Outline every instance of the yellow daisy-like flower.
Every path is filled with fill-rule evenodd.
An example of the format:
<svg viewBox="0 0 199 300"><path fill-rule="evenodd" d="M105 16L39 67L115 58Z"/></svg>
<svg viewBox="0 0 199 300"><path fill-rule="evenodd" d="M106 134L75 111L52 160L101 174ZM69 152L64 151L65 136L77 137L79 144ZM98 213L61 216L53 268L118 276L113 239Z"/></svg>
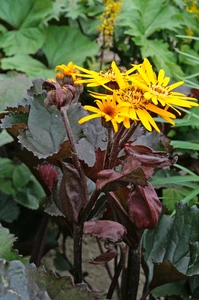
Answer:
<svg viewBox="0 0 199 300"><path fill-rule="evenodd" d="M93 87L102 86L106 88L107 89L109 89L109 87L105 85L111 82L113 82L118 84L118 77L115 71L118 73L119 72L124 79L132 73L135 69L135 67L134 67L127 71L120 71L116 65L117 64L113 61L111 65L111 69L105 72L101 71L97 72L90 70L86 69L76 65L75 68L85 73L86 74L82 74L81 72L81 77L86 78L86 79L75 80L75 84L86 83L88 87Z"/></svg>
<svg viewBox="0 0 199 300"><path fill-rule="evenodd" d="M103 95L105 96L101 101L99 100L95 100L96 105L97 104L98 108L96 107L85 105L84 108L85 109L94 113L94 114L89 115L84 117L77 122L81 124L95 118L102 118L107 122L111 122L114 130L116 133L118 130L118 124L122 122L126 128L129 128L129 122L125 122L127 121L129 116L127 115L125 107L129 105L124 103L120 104L116 104L116 97L112 95Z"/></svg>
<svg viewBox="0 0 199 300"><path fill-rule="evenodd" d="M65 78L63 77L66 76L71 76L75 82L76 78L77 80L76 75L79 75L79 71L76 69L75 65L71 62L69 62L68 65L63 64L61 65L56 66L55 71L57 72L56 74L56 78L61 79Z"/></svg>
<svg viewBox="0 0 199 300"><path fill-rule="evenodd" d="M164 71L160 70L157 78L148 60L145 59L142 65L134 66L138 73L124 78L115 64L113 68L119 88L116 90L112 90L113 95L118 103L129 103L124 109L123 112L130 116L130 120L126 118L126 122L132 120L140 120L143 125L148 131L152 131L152 126L156 131L160 132L160 131L151 114L157 114L170 123L174 125L176 123L172 120L176 118L174 114L167 111L170 106L172 108L180 114L173 106L181 106L186 107L197 106L198 104L189 100L195 100L197 99L186 97L184 94L176 92L172 92L173 89L184 83L182 81L168 86L170 79L169 77L164 77ZM92 93L93 96L99 99L104 99L105 95L102 94Z"/></svg>
<svg viewBox="0 0 199 300"><path fill-rule="evenodd" d="M144 92L144 96L146 100L148 100L155 105L161 104L161 106L166 108L170 107L175 110L180 114L180 112L174 106L181 107L185 107L189 108L193 106L198 106L198 104L189 100L197 100L194 98L188 97L183 94L179 92L172 91L185 83L181 81L169 85L170 77L165 77L165 73L162 68L159 72L157 77L155 74L149 61L145 58L142 64L135 66L140 76L140 80L135 79L137 78L132 78L133 82Z"/></svg>

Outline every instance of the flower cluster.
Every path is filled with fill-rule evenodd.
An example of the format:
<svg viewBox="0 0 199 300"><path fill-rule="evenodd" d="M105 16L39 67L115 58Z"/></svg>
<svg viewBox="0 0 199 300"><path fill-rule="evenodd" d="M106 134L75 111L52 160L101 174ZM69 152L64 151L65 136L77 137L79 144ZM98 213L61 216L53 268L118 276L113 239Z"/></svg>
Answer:
<svg viewBox="0 0 199 300"><path fill-rule="evenodd" d="M186 9L186 11L192 14L193 14L194 18L197 18L198 20L199 16L199 5L197 0L184 0L184 5Z"/></svg>
<svg viewBox="0 0 199 300"><path fill-rule="evenodd" d="M87 83L88 87L104 86L107 92L103 94L91 92L91 95L98 100L95 100L97 107L93 106L84 106L85 109L94 113L79 120L79 125L91 119L99 117L107 122L111 122L115 132L118 132L118 126L121 122L126 128L130 128L132 123L137 124L137 122L141 122L144 127L149 131L152 131L153 127L156 131L161 132L153 118L154 114L158 115L168 122L174 125L175 113L180 114L178 107L184 107L188 108L199 105L195 102L196 98L191 98L179 92L173 90L185 83L182 81L169 85L170 79L169 77L165 77L165 73L162 68L159 72L157 76L150 63L146 57L142 64L134 65L128 71L120 70L113 61L111 65L111 69L106 72L95 72L77 66L75 67L85 73L80 75L85 79L78 80L74 83Z"/></svg>
<svg viewBox="0 0 199 300"><path fill-rule="evenodd" d="M105 7L105 12L100 15L100 20L102 23L98 28L99 31L101 36L104 36L106 45L108 46L112 44L112 40L114 31L114 27L115 21L119 11L120 11L121 5L122 0L115 0L117 1L109 0L103 0Z"/></svg>

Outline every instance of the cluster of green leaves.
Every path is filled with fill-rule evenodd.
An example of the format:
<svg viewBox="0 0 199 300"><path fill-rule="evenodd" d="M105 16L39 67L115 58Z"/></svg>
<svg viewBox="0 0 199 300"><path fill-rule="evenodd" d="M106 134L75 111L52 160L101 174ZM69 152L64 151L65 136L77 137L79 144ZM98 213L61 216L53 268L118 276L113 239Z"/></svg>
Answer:
<svg viewBox="0 0 199 300"><path fill-rule="evenodd" d="M91 13L96 1L91 1L87 4L86 2L80 5L79 1L73 1L66 0L59 1L47 0L43 1L35 0L10 1L2 0L0 10L0 16L1 20L0 25L0 40L2 56L1 63L1 69L6 71L9 70L14 70L25 73L31 77L41 77L46 78L54 76L54 69L56 65L72 61L78 64L82 64L88 56L93 56L98 53L99 47L97 43L93 41L93 36L81 33L77 25L73 25L71 22L83 16L86 18L85 12L88 9ZM87 17L92 17L89 13Z"/></svg>
<svg viewBox="0 0 199 300"><path fill-rule="evenodd" d="M185 74L193 74L194 64L180 57L174 52L174 48L178 48L178 50L184 49L185 52L197 55L199 45L197 41L191 43L187 42L186 37L182 39L176 36L180 34L185 36L185 29L191 29L197 37L199 32L196 19L189 13L185 9L183 0L176 1L162 0L157 3L155 0L133 0L133 4L131 0L124 0L117 27L122 26L125 34L129 38L122 43L122 31L118 31L118 46L127 50L127 59L139 60L144 57L150 57L157 69L158 70L163 68L168 76L175 78L181 77Z"/></svg>

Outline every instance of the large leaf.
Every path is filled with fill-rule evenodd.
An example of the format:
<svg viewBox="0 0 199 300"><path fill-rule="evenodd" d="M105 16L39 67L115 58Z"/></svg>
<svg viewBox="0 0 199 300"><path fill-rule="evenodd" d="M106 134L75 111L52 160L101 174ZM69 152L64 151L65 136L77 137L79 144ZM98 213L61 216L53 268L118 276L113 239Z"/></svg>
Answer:
<svg viewBox="0 0 199 300"><path fill-rule="evenodd" d="M167 29L175 31L182 25L182 18L180 18L178 9L172 5L167 5L164 0L160 0L157 5L156 0L133 0L133 4L131 0L124 0L124 1L120 15L121 21L122 19L121 25L128 28L127 33L134 36L138 35L143 35L146 37L148 37L155 32L161 29ZM134 22L131 21L133 17ZM129 11L129 7L131 8Z"/></svg>
<svg viewBox="0 0 199 300"><path fill-rule="evenodd" d="M2 258L8 261L16 260L20 260L26 263L26 261L20 256L19 255L17 251L12 249L12 246L16 239L13 234L10 234L8 229L3 227L0 224L0 258Z"/></svg>
<svg viewBox="0 0 199 300"><path fill-rule="evenodd" d="M42 63L38 60L31 57L27 54L17 54L11 57L3 58L1 61L1 68L4 70L16 70L25 73L30 77L32 77L53 78L55 74L54 70L49 69Z"/></svg>
<svg viewBox="0 0 199 300"><path fill-rule="evenodd" d="M10 55L22 53L29 53L34 54L43 45L45 38L44 32L38 27L42 27L41 20L47 16L51 10L52 4L50 0L39 1L29 0L14 1L10 0L2 0L0 10L0 18L4 20L13 27L13 30L3 33L0 38L1 46L6 54L6 55ZM9 8L12 7L12 9Z"/></svg>
<svg viewBox="0 0 199 300"><path fill-rule="evenodd" d="M155 229L146 232L143 239L143 246L145 250L145 260L149 268L149 277L150 289L151 289L160 285L199 275L199 260L198 256L199 246L198 232L199 224L199 209L195 206L191 207L181 202L176 205L176 215L174 219L163 215L158 225ZM160 273L161 275L161 282L160 279ZM173 276L170 276L172 272Z"/></svg>
<svg viewBox="0 0 199 300"><path fill-rule="evenodd" d="M73 285L70 277L57 278L53 272L47 272L41 267L37 270L34 264L32 264L25 266L19 261L13 261L9 263L1 259L0 264L0 276L3 280L0 289L2 299L20 299L25 300L29 299L58 300L65 300L63 299L72 300L95 300L99 299L97 293L89 291L86 284Z"/></svg>
<svg viewBox="0 0 199 300"><path fill-rule="evenodd" d="M0 111L2 111L7 107L17 107L17 103L22 101L23 98L28 98L27 90L32 86L32 83L30 79L29 79L24 75L18 75L18 76L11 78L1 79L0 82Z"/></svg>
<svg viewBox="0 0 199 300"><path fill-rule="evenodd" d="M59 158L67 157L71 156L70 148L67 142L68 138L67 139L66 131L60 112L57 110L45 107L44 102L45 94L35 97L35 98L30 105L30 109L28 123L28 129L21 132L18 137L23 146L40 158L46 158L59 152ZM92 130L83 130L87 128L87 124L79 125L78 120L87 114L80 104L71 104L67 114L71 126L74 139L77 144L77 151L80 157L88 166L92 166L95 161L95 149L100 146L104 148L106 144L104 141L105 137L105 133L104 129L98 130L100 128L99 124L99 120L90 121ZM82 146L84 151L80 151ZM84 136L86 139L81 140Z"/></svg>
<svg viewBox="0 0 199 300"><path fill-rule="evenodd" d="M0 18L10 24L13 28L37 26L41 21L42 17L43 18L50 12L52 5L50 0L45 0L41 2L40 0L22 0L18 1L6 0L1 0L0 14Z"/></svg>
<svg viewBox="0 0 199 300"><path fill-rule="evenodd" d="M88 38L81 34L79 30L66 26L49 26L47 29L47 38L43 48L42 48L48 60L49 66L52 68L59 64L66 64L72 60L75 64L80 64L80 65L84 62L86 57L96 55L98 51L99 47L96 43L89 40Z"/></svg>

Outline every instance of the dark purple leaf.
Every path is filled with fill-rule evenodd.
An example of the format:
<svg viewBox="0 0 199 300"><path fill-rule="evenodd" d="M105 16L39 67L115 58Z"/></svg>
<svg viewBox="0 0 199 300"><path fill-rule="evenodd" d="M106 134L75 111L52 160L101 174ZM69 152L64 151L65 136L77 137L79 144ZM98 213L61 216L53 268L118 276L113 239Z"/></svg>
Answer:
<svg viewBox="0 0 199 300"><path fill-rule="evenodd" d="M159 151L155 151L152 149L146 146L140 145L134 145L126 144L125 148L126 152L130 155L132 155L138 159L141 163L143 165L149 167L156 168L160 168L173 165L176 161L176 157L175 157L170 160L169 158L169 154L166 152Z"/></svg>
<svg viewBox="0 0 199 300"><path fill-rule="evenodd" d="M127 158L124 164L123 169L121 173L119 173L111 169L106 170L102 170L102 171L98 173L98 178L96 183L97 189L105 191L113 191L126 186L130 183L137 185L145 186L147 184L147 180L145 175L144 172L141 167L141 163L132 155L128 157Z"/></svg>
<svg viewBox="0 0 199 300"><path fill-rule="evenodd" d="M103 254L96 257L91 261L88 262L91 264L101 265L105 264L114 258L117 254L117 252L115 248L113 247L112 249L107 251Z"/></svg>
<svg viewBox="0 0 199 300"><path fill-rule="evenodd" d="M132 192L128 200L127 204L129 215L131 219L138 228L143 228L141 229L149 228L153 228L157 225L162 209L162 205L158 198L158 197L154 189L150 183L145 187L137 186L136 186L135 190Z"/></svg>
<svg viewBox="0 0 199 300"><path fill-rule="evenodd" d="M85 222L84 227L84 234L87 234L98 237L99 238L106 241L107 240L111 242L116 243L123 240L124 235L126 234L126 230L124 226L118 223L113 221L103 220L98 220L94 221L91 221Z"/></svg>
<svg viewBox="0 0 199 300"><path fill-rule="evenodd" d="M78 222L79 211L80 212L82 208L83 199L82 198L83 193L82 189L81 180L79 174L72 164L66 163L62 163L63 172L63 176L60 187L59 204L59 208L61 211L66 217L68 221Z"/></svg>
<svg viewBox="0 0 199 300"><path fill-rule="evenodd" d="M121 224L127 229L127 233L124 237L124 241L133 249L137 248L138 245L142 235L143 231L142 229L138 229L132 221L129 216L120 203L115 194L116 193L110 192L108 195L108 202L110 205L113 212L114 220Z"/></svg>
<svg viewBox="0 0 199 300"><path fill-rule="evenodd" d="M88 163L84 165L84 169L86 176L90 178L92 181L96 182L98 173L102 170L103 166L104 159L105 153L105 151L102 151L99 147L96 151L95 156L95 164L91 167L88 166Z"/></svg>

